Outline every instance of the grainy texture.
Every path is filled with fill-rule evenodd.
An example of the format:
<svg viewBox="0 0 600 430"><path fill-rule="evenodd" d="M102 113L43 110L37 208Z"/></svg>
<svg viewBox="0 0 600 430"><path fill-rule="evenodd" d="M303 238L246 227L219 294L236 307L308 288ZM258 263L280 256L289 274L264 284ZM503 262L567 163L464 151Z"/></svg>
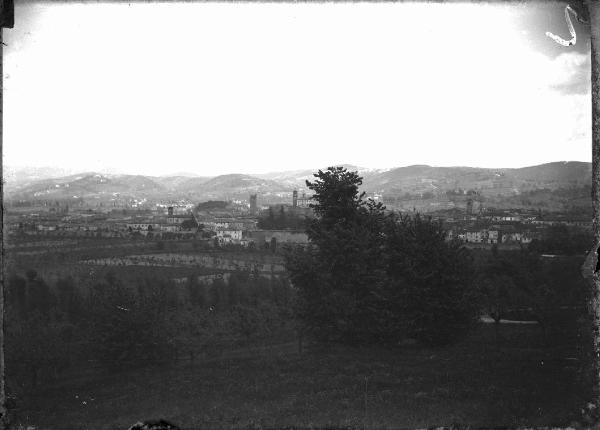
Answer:
<svg viewBox="0 0 600 430"><path fill-rule="evenodd" d="M5 390L5 380L4 376L5 372L4 359L4 263L4 245L3 228L4 224L3 195L3 181L0 181L0 197L2 204L0 207L0 294L0 429L6 428L8 424L7 419L6 401ZM1 153L3 138L3 114L2 79L0 79L0 153ZM0 77L3 76L3 58L2 27L0 27ZM0 163L0 178L2 173L2 163Z"/></svg>
<svg viewBox="0 0 600 430"><path fill-rule="evenodd" d="M592 181L593 229L596 240L596 244L590 252L583 268L584 276L592 283L593 295L591 303L594 316L594 338L596 358L600 357L600 275L596 270L598 261L598 250L600 246L600 55L600 3L596 1L589 1L588 6L590 17L591 29L592 105L592 140L593 144L592 153ZM597 372L600 367L596 362ZM596 401L600 402L598 395Z"/></svg>
<svg viewBox="0 0 600 430"><path fill-rule="evenodd" d="M5 28L14 28L14 4L13 0L1 0L0 5L1 3L1 11L0 15L1 23L0 27Z"/></svg>

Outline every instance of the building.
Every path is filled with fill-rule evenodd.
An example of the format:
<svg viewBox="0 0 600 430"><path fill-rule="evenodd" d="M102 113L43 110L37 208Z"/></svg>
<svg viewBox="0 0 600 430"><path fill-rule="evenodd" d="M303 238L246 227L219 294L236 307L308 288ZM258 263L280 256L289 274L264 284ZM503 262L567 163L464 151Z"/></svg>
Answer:
<svg viewBox="0 0 600 430"><path fill-rule="evenodd" d="M203 225L206 230L216 231L219 229L244 230L255 230L258 222L256 219L249 219L245 218L241 219L229 218L215 218L211 220L202 220L198 223Z"/></svg>
<svg viewBox="0 0 600 430"><path fill-rule="evenodd" d="M272 239L275 239L277 243L283 243L308 244L308 236L304 231L286 230L257 230L253 231L247 231L243 237L249 241L252 241L262 246L265 242L270 243Z"/></svg>
<svg viewBox="0 0 600 430"><path fill-rule="evenodd" d="M467 216L469 216L473 214L473 199L469 198L468 200L467 198L466 211Z"/></svg>
<svg viewBox="0 0 600 430"><path fill-rule="evenodd" d="M242 230L236 230L221 228L216 230L216 235L220 242L229 243L237 242L242 240Z"/></svg>
<svg viewBox="0 0 600 430"><path fill-rule="evenodd" d="M501 242L504 243L510 243L514 242L521 243L522 241L522 233L518 232L514 231L516 232L511 232L502 234L502 237Z"/></svg>
<svg viewBox="0 0 600 430"><path fill-rule="evenodd" d="M499 231L497 230L488 230L487 233L487 241L488 243L497 244L499 239Z"/></svg>
<svg viewBox="0 0 600 430"><path fill-rule="evenodd" d="M148 231L148 230L152 231L154 228L154 224L152 223L130 223L126 224L127 229L131 231L134 230L141 230Z"/></svg>
<svg viewBox="0 0 600 430"><path fill-rule="evenodd" d="M172 224L181 224L185 222L186 221L190 221L193 219L189 216L185 215L171 215L173 216L168 216L166 219L167 223Z"/></svg>
<svg viewBox="0 0 600 430"><path fill-rule="evenodd" d="M313 196L308 196L304 193L303 192L301 197L297 197L296 201L297 205L296 207L299 207L306 208L310 207L310 204L315 204L317 200L314 200Z"/></svg>
<svg viewBox="0 0 600 430"><path fill-rule="evenodd" d="M168 223L166 224L160 224L160 231L165 232L177 232L181 229L179 225L178 224L174 224Z"/></svg>
<svg viewBox="0 0 600 430"><path fill-rule="evenodd" d="M257 199L257 194L254 194L250 195L250 213L254 215L256 215L258 212Z"/></svg>
<svg viewBox="0 0 600 430"><path fill-rule="evenodd" d="M465 240L466 242L475 243L483 243L484 239L484 233L482 230L474 229L468 229L465 233Z"/></svg>

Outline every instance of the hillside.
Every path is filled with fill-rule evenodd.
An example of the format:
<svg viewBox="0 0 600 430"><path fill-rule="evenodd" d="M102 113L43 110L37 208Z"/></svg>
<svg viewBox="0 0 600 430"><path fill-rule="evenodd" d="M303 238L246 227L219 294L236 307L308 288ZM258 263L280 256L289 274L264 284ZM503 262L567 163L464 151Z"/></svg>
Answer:
<svg viewBox="0 0 600 430"><path fill-rule="evenodd" d="M502 171L506 174L518 180L527 181L551 183L556 183L564 186L565 183L576 185L590 184L591 180L592 167L591 163L579 162L554 162L540 165L515 169L503 169Z"/></svg>
<svg viewBox="0 0 600 430"><path fill-rule="evenodd" d="M435 167L420 165L396 168L364 179L364 187L367 192L377 192L386 194L436 192L461 189L465 190L472 189L480 191L484 195L505 195L518 194L526 190L539 189L556 189L587 185L591 183L591 163L577 162L555 162L536 166L514 169L498 169L463 167Z"/></svg>
<svg viewBox="0 0 600 430"><path fill-rule="evenodd" d="M264 174L258 174L253 176L265 179L273 180L291 187L297 187L301 188L305 187L305 181L314 179L314 174L319 170L327 170L326 166L312 169L306 169L287 171L272 172ZM376 174L386 171L385 169L371 169L349 164L337 164L346 168L351 171L357 171L365 180L369 180L369 178Z"/></svg>
<svg viewBox="0 0 600 430"><path fill-rule="evenodd" d="M54 167L21 167L3 166L3 179L6 184L18 184L23 185L46 179L63 177L75 173L69 169L58 168Z"/></svg>
<svg viewBox="0 0 600 430"><path fill-rule="evenodd" d="M268 194L273 193L290 191L289 187L279 182L267 179L258 178L253 176L240 174L229 174L215 177L197 186L193 192L197 195L208 197L224 197L233 198L238 197L247 198L250 193Z"/></svg>
<svg viewBox="0 0 600 430"><path fill-rule="evenodd" d="M7 186L6 197L12 199L38 200L67 199L85 197L119 196L124 197L131 197L151 195L165 191L163 187L147 177L139 175L105 175L97 173L85 173L57 178L45 179L21 186L11 187Z"/></svg>
<svg viewBox="0 0 600 430"><path fill-rule="evenodd" d="M195 176L193 177L181 175L175 175L177 176L159 177L153 177L152 179L157 183L161 185L168 190L176 193L180 192L184 193L192 191L196 189L201 185L211 179L211 177L205 177Z"/></svg>
<svg viewBox="0 0 600 430"><path fill-rule="evenodd" d="M7 199L37 200L82 198L141 197L164 198L183 197L199 201L213 199L247 199L249 194L259 194L264 202L285 198L293 189L306 190L305 181L313 179L313 174L319 169L307 169L258 175L230 174L213 177L188 177L184 176L152 177L137 175L114 175L91 172L39 180L7 181L5 191ZM358 171L363 178L363 191L381 194L388 197L401 198L408 195L412 198L418 198L426 193L438 197L460 190L476 190L482 197L493 198L516 196L537 190L556 190L585 187L591 185L591 163L579 162L556 162L540 165L514 169L501 168L497 169L466 167L434 167L426 165L417 165L387 169L367 169L356 166L345 166L351 170Z"/></svg>

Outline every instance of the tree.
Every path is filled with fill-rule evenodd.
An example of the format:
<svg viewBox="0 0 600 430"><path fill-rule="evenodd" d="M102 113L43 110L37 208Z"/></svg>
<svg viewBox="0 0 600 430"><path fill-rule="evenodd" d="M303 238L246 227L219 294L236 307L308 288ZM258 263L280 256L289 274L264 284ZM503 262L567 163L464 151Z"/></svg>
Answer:
<svg viewBox="0 0 600 430"><path fill-rule="evenodd" d="M287 219L283 204L282 206L281 204L280 209L279 217L277 221L278 228L283 229L287 228Z"/></svg>
<svg viewBox="0 0 600 430"><path fill-rule="evenodd" d="M568 227L564 225L558 225L554 226L550 226L546 231L543 238L539 240L537 239L533 240L529 246L529 250L539 253L567 255L585 255L593 245L594 241L593 235L583 230Z"/></svg>
<svg viewBox="0 0 600 430"><path fill-rule="evenodd" d="M271 206L270 209L261 215L258 220L258 227L261 229L296 229L303 228L304 226L305 215L296 213L292 211L286 213L284 206L280 205L279 214L276 218L274 214L274 210Z"/></svg>
<svg viewBox="0 0 600 430"><path fill-rule="evenodd" d="M320 170L314 176L318 179L313 182L305 181L308 188L314 191L313 199L317 202L310 205L318 218L314 220L309 227L309 238L312 232L312 239L318 239L318 234L315 229L321 228L330 229L336 224L341 224L346 226L357 217L359 208L364 204L362 198L364 194L358 195L359 186L362 185L362 178L355 172L348 172L344 167L330 167L324 172Z"/></svg>
<svg viewBox="0 0 600 430"><path fill-rule="evenodd" d="M196 208L197 211L214 210L224 209L228 206L228 202L224 201L209 201L205 202L202 202L197 205Z"/></svg>
<svg viewBox="0 0 600 430"><path fill-rule="evenodd" d="M159 361L169 356L171 349L170 335L172 331L167 317L169 305L168 288L157 281L149 281L144 285L138 283L138 294L117 280L109 279L105 282L95 286L90 299L89 310L90 349L103 364L110 367L144 363L147 364Z"/></svg>
<svg viewBox="0 0 600 430"><path fill-rule="evenodd" d="M473 299L469 254L457 244L445 242L446 234L440 224L421 217L402 217L386 213L384 206L371 200L365 201L359 191L362 180L356 172L348 172L344 167L330 167L326 172L319 171L314 182L307 181L307 186L314 191L315 203L311 205L317 217L308 222L307 232L311 246L305 249L293 249L286 254L286 263L292 283L298 288L297 313L305 330L322 340L333 340L351 343L388 342L411 336L428 343L443 343L453 341L469 327L479 311Z"/></svg>
<svg viewBox="0 0 600 430"><path fill-rule="evenodd" d="M233 309L234 320L238 331L243 336L246 341L247 345L250 345L250 338L260 330L261 322L260 314L255 308L242 305L236 305Z"/></svg>
<svg viewBox="0 0 600 430"><path fill-rule="evenodd" d="M198 229L199 225L197 223L194 219L190 219L183 221L181 224L181 228L185 230L191 230Z"/></svg>
<svg viewBox="0 0 600 430"><path fill-rule="evenodd" d="M479 298L473 282L474 267L471 254L458 242L447 242L445 231L440 223L416 214L415 216L402 216L387 223L385 253L388 280L386 287L385 302L389 304L389 313L393 316L394 330L428 344L446 344L457 340L469 330L478 319L480 310Z"/></svg>
<svg viewBox="0 0 600 430"><path fill-rule="evenodd" d="M549 260L545 260L535 253L526 251L519 254L517 275L520 289L524 297L524 301L533 309L534 314L542 329L544 338L548 341L570 330L573 331L579 317L587 306L587 286L581 275L580 268L584 257L568 256L556 257Z"/></svg>
<svg viewBox="0 0 600 430"><path fill-rule="evenodd" d="M25 278L15 275L9 277L7 284L6 293L7 305L12 308L16 309L21 319L25 319L27 312L27 282Z"/></svg>
<svg viewBox="0 0 600 430"><path fill-rule="evenodd" d="M271 229L275 228L275 223L276 225L275 219L274 212L272 207L269 207L268 212L268 216L266 222L267 227L265 228Z"/></svg>
<svg viewBox="0 0 600 430"><path fill-rule="evenodd" d="M510 275L506 274L501 275L497 274L491 274L481 278L480 285L485 309L489 315L494 320L495 336L498 342L500 334L499 332L501 319L506 316L509 311L513 309L514 305L514 296L517 290L514 280Z"/></svg>
<svg viewBox="0 0 600 430"><path fill-rule="evenodd" d="M70 322L74 323L78 322L82 315L83 311L83 299L75 286L74 281L71 277L57 279L56 287L58 298L58 305L60 310L67 318Z"/></svg>
<svg viewBox="0 0 600 430"><path fill-rule="evenodd" d="M24 379L28 378L31 385L35 387L39 382L43 374L54 376L59 369L65 367L70 359L69 349L64 341L63 334L68 327L63 324L49 323L46 317L42 316L38 311L33 311L25 321L9 321L6 328L7 367L11 368L11 377L20 376ZM12 375L13 371L17 375Z"/></svg>
<svg viewBox="0 0 600 430"><path fill-rule="evenodd" d="M372 307L376 292L382 280L380 264L381 258L381 225L385 218L382 205L363 201L357 192L363 180L354 172L349 172L341 167L333 167L324 172L320 171L314 175L317 179L313 182L307 181L307 186L315 192L314 197L316 203L312 204L316 217L308 222L307 233L313 246L305 250L297 249L288 254L287 263L293 284L299 288L298 312L306 330L322 340L337 340L349 343L358 343L376 340L377 334L376 325L373 320L379 313Z"/></svg>
<svg viewBox="0 0 600 430"><path fill-rule="evenodd" d="M36 275L35 277L28 276L27 293L28 311L31 312L37 311L44 317L48 317L51 309L56 305L56 298L45 281Z"/></svg>
<svg viewBox="0 0 600 430"><path fill-rule="evenodd" d="M206 301L206 284L198 282L198 275L199 274L195 273L188 277L187 287L189 299L191 304L195 307L201 308L205 307Z"/></svg>

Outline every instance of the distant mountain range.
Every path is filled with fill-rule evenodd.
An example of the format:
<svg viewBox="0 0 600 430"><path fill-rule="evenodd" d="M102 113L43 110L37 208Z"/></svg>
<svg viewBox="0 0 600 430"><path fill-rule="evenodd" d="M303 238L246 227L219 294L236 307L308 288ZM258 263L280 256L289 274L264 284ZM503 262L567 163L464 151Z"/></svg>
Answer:
<svg viewBox="0 0 600 430"><path fill-rule="evenodd" d="M107 201L124 198L177 199L184 198L198 201L222 199L248 199L249 194L258 194L262 202L288 201L293 189L307 191L305 181L313 179L313 175L318 169L312 169L276 172L258 175L232 174L208 177L179 174L171 176L147 176L88 172L74 174L57 169L46 168L23 170L6 168L5 173L5 199L10 200L58 200L78 198L103 200ZM540 165L513 169L504 168L498 169L463 167L435 167L424 165L417 165L387 169L368 169L350 165L345 165L349 170L358 171L363 178L363 190L370 193L399 197L409 195L441 195L450 190L475 190L483 196L512 196L541 189L555 190L559 189L583 187L591 184L591 163L581 162L555 162Z"/></svg>

